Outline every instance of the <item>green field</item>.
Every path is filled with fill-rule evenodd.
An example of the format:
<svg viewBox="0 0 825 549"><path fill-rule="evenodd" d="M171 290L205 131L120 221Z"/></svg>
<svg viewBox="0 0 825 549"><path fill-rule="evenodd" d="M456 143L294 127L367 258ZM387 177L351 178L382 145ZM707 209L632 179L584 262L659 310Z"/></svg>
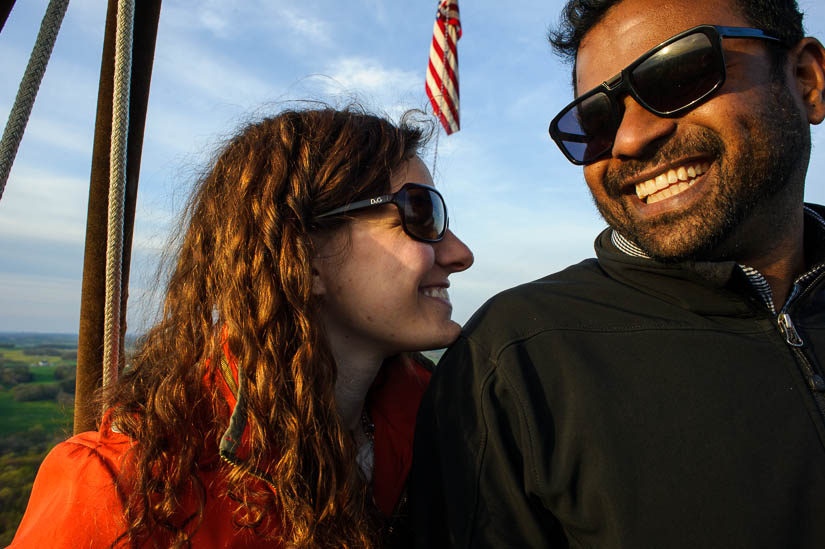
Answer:
<svg viewBox="0 0 825 549"><path fill-rule="evenodd" d="M12 390L0 390L0 429L0 437L4 437L27 431L38 425L42 426L46 432L70 436L72 423L72 411L54 401L42 401L18 402L14 400Z"/></svg>
<svg viewBox="0 0 825 549"><path fill-rule="evenodd" d="M76 336L45 334L16 334L0 333L0 368L22 369L31 373L31 380L22 382L16 377L10 383L18 383L13 386L0 386L0 548L10 543L26 505L37 468L48 450L59 441L71 436L72 416L71 395L62 393L55 398L23 401L15 400L15 388L26 390L50 384L56 385L62 381L55 378L55 370L60 366L74 366L77 361L68 359L76 350ZM49 365L39 366L40 361Z"/></svg>
<svg viewBox="0 0 825 549"><path fill-rule="evenodd" d="M65 336L22 334L15 338L13 334L1 334L0 339L0 363L29 365L32 380L22 385L57 383L54 372L58 366L76 366L76 360L68 360L55 353L60 353L76 351L76 347L66 340ZM29 431L37 425L50 435L70 436L72 422L72 409L53 400L42 400L19 402L14 399L14 392L12 388L0 387L0 438ZM54 347L54 352L47 354L36 353L32 354L26 353L26 349L46 347ZM47 362L49 366L35 366L41 362Z"/></svg>
<svg viewBox="0 0 825 549"><path fill-rule="evenodd" d="M24 348L18 348L10 349L4 348L0 348L0 355L8 360L28 364L35 364L41 361L48 362L51 366L55 366L63 364L71 364L76 361L70 361L62 360L59 356L43 354L38 354L34 355L24 354Z"/></svg>
<svg viewBox="0 0 825 549"><path fill-rule="evenodd" d="M34 378L32 383L47 383L55 381L54 372L57 366L45 366L43 367L30 367L30 371Z"/></svg>

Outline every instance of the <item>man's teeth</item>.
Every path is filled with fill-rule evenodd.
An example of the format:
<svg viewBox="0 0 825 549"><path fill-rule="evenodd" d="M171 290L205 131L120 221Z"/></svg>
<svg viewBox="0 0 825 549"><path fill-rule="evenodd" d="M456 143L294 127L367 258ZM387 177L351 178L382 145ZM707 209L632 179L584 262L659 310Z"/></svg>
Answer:
<svg viewBox="0 0 825 549"><path fill-rule="evenodd" d="M709 162L700 162L693 165L687 166L681 166L676 169L671 169L666 172L660 174L654 178L636 184L636 193L639 198L648 204L654 203L673 196L682 192L687 189L695 183L695 179L705 173L709 168Z"/></svg>
<svg viewBox="0 0 825 549"><path fill-rule="evenodd" d="M443 287L426 287L421 290L425 296L437 298L449 301L449 296L447 288Z"/></svg>

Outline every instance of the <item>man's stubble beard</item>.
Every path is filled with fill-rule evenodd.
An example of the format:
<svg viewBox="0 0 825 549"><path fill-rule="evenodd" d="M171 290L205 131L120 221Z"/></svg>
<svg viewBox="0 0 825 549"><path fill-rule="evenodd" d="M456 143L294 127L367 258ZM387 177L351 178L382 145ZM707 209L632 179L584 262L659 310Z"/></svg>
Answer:
<svg viewBox="0 0 825 549"><path fill-rule="evenodd" d="M610 226L635 243L652 258L664 263L733 259L739 243L730 241L746 235L736 235L737 229L756 211L770 211L772 202L793 185L802 185L810 150L810 133L786 85L775 81L770 99L762 110L751 114L751 124L738 126L743 135L738 151L731 150L718 133L708 128L699 128L659 147L647 160L628 161L604 174L605 190L609 203L595 203L601 214ZM625 195L621 191L620 184L647 167L666 164L671 160L699 155L711 155L715 162L713 168L719 170L715 180L716 188L704 190L704 195L686 210L665 213L650 221L640 222L633 217Z"/></svg>

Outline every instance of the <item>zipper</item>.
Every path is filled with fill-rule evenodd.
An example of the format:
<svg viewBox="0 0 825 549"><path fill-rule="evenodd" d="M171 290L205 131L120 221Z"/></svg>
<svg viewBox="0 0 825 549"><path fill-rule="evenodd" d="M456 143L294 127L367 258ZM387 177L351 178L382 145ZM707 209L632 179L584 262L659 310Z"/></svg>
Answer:
<svg viewBox="0 0 825 549"><path fill-rule="evenodd" d="M804 346L804 341L797 330L790 316L786 311L777 315L777 323L782 334L787 344L792 347L792 351L803 367L807 382L812 391L816 393L821 393L825 392L825 381L816 371L802 350ZM822 412L825 413L825 407Z"/></svg>
<svg viewBox="0 0 825 549"><path fill-rule="evenodd" d="M780 331L783 335L787 344L793 347L798 348L803 346L804 342L795 327L790 316L787 312L782 312L777 315L777 321Z"/></svg>
<svg viewBox="0 0 825 549"><path fill-rule="evenodd" d="M275 487L274 483L268 475L254 468L247 470L243 472L267 484L275 492ZM223 452L219 452L219 456L222 461L234 467L241 468L242 466L241 462L228 454Z"/></svg>
<svg viewBox="0 0 825 549"><path fill-rule="evenodd" d="M802 373L816 401L821 414L825 417L825 379L820 375L803 350L805 342L797 329L789 312L790 305L816 285L825 275L824 270L800 292L799 284L794 285L790 296L776 318L777 325L785 341L789 346L801 367Z"/></svg>

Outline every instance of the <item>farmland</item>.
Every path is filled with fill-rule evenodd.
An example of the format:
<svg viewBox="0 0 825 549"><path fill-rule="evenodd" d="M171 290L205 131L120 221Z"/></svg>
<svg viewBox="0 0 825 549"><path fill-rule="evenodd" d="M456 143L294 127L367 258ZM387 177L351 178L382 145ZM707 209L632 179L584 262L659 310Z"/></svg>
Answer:
<svg viewBox="0 0 825 549"><path fill-rule="evenodd" d="M40 463L50 448L71 434L77 345L77 336L60 334L20 334L0 333L0 546L8 545L11 541L26 505L33 481Z"/></svg>

